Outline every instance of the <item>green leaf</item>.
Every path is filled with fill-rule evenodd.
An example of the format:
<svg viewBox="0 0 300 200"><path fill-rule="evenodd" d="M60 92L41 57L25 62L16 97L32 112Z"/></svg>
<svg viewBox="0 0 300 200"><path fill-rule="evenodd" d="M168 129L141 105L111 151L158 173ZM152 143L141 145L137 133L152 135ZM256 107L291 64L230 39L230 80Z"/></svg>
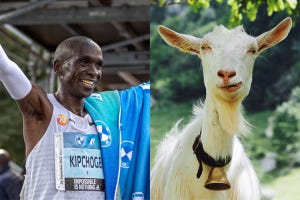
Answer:
<svg viewBox="0 0 300 200"><path fill-rule="evenodd" d="M278 6L280 10L284 10L285 8L285 6L283 0L278 0Z"/></svg>
<svg viewBox="0 0 300 200"><path fill-rule="evenodd" d="M287 0L287 2L291 9L296 9L297 5L297 0Z"/></svg>

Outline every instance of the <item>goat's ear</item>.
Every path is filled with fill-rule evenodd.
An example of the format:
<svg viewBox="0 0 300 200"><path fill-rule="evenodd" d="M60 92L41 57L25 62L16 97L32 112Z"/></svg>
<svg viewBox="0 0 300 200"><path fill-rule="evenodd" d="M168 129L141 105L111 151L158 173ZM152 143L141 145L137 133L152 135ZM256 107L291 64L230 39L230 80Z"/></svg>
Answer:
<svg viewBox="0 0 300 200"><path fill-rule="evenodd" d="M292 26L292 21L290 17L287 17L279 23L276 27L271 30L260 35L255 39L257 39L258 47L258 51L259 53L275 45L287 37L288 33L289 33Z"/></svg>
<svg viewBox="0 0 300 200"><path fill-rule="evenodd" d="M169 43L169 45L177 48L184 52L188 52L194 54L200 54L200 47L201 39L190 35L182 34L176 32L166 27L159 25L158 27L158 31L161 36L168 45Z"/></svg>

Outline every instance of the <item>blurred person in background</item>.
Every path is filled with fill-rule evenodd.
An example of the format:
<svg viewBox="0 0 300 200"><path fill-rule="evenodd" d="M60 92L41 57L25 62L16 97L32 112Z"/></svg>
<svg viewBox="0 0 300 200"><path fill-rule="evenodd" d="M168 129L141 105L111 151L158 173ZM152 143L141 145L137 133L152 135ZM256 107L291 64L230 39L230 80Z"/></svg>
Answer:
<svg viewBox="0 0 300 200"><path fill-rule="evenodd" d="M11 168L9 164L10 160L10 155L7 150L1 149L0 150L0 199L3 200L19 200L20 198L20 194L22 186L23 180L21 176L14 172Z"/></svg>

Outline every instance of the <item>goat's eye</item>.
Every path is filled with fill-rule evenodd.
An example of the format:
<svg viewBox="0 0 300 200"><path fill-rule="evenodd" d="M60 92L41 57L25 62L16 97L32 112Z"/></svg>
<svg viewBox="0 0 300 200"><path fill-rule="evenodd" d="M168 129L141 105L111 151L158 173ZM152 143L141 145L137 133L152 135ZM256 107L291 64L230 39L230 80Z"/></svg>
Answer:
<svg viewBox="0 0 300 200"><path fill-rule="evenodd" d="M256 48L252 47L248 49L247 53L252 54L256 54L257 50L256 52Z"/></svg>
<svg viewBox="0 0 300 200"><path fill-rule="evenodd" d="M205 52L213 49L208 45L210 44L204 43L205 44L201 45L201 49L204 53Z"/></svg>

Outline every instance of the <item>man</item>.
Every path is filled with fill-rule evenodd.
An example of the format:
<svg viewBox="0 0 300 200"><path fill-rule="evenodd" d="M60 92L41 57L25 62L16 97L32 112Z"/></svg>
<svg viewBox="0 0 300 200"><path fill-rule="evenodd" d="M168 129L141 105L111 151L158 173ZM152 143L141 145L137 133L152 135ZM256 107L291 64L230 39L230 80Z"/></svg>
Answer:
<svg viewBox="0 0 300 200"><path fill-rule="evenodd" d="M58 78L59 86L55 94L47 94L38 86L30 82L16 64L8 58L1 47L0 52L0 79L11 96L17 102L23 118L23 132L26 149L26 171L23 197L27 199L128 199L135 194L141 194L146 200L149 196L148 184L149 180L149 167L141 166L140 162L149 164L149 130L148 126L149 114L149 86L142 86L119 92L108 92L101 94L93 94L95 85L100 79L102 75L102 66L103 58L101 48L89 38L79 36L67 39L60 43L55 52L53 63L53 68ZM128 137L132 143L127 143Z"/></svg>
<svg viewBox="0 0 300 200"><path fill-rule="evenodd" d="M8 152L4 149L0 149L0 199L11 200L18 200L20 199L19 195L22 187L22 178L14 172L11 169L9 165L10 160L10 156Z"/></svg>

